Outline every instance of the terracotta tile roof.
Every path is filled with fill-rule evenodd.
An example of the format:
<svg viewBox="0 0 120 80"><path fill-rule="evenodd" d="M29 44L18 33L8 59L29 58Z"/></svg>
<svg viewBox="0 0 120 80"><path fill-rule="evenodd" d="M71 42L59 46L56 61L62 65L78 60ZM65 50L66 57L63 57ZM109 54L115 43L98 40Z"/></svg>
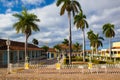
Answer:
<svg viewBox="0 0 120 80"><path fill-rule="evenodd" d="M120 47L112 47L112 49L120 49Z"/></svg>
<svg viewBox="0 0 120 80"><path fill-rule="evenodd" d="M25 46L24 48L25 44L24 42L20 42L9 40L11 41L10 48L12 50L24 50ZM0 39L0 50L6 50L7 49L6 40L4 39ZM43 50L43 49L36 46L32 44L29 44L28 42L28 50Z"/></svg>
<svg viewBox="0 0 120 80"><path fill-rule="evenodd" d="M48 52L56 52L54 48L49 48Z"/></svg>

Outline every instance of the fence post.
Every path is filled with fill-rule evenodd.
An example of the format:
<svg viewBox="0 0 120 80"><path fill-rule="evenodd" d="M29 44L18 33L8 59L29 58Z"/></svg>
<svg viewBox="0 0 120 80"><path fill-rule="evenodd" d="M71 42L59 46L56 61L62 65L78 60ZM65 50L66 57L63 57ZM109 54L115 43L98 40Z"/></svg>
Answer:
<svg viewBox="0 0 120 80"><path fill-rule="evenodd" d="M82 69L82 73L84 73L84 67L82 66L78 66L78 68Z"/></svg>
<svg viewBox="0 0 120 80"><path fill-rule="evenodd" d="M56 68L59 72L60 73L61 64L59 63L57 63L56 66Z"/></svg>
<svg viewBox="0 0 120 80"><path fill-rule="evenodd" d="M8 70L9 68L8 73L10 73L12 72L12 65L13 64L9 63L9 67Z"/></svg>

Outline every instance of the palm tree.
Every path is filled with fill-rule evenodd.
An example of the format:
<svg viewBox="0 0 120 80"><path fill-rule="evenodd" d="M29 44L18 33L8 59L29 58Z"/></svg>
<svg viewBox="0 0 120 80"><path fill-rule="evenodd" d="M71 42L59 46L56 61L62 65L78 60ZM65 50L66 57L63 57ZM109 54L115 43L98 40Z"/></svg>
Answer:
<svg viewBox="0 0 120 80"><path fill-rule="evenodd" d="M87 32L88 38L90 40L94 34L93 30L91 30Z"/></svg>
<svg viewBox="0 0 120 80"><path fill-rule="evenodd" d="M15 28L17 32L17 33L22 32L25 36L26 37L25 42L25 63L28 63L28 59L26 58L28 58L27 49L27 42L29 37L32 33L32 31L39 31L38 25L35 23L40 21L35 14L31 13L28 13L26 9L24 8L22 12L20 14L18 13L12 15L18 19L18 20L15 24L14 22L13 28Z"/></svg>
<svg viewBox="0 0 120 80"><path fill-rule="evenodd" d="M86 17L83 13L82 10L79 14L74 17L74 24L76 25L77 29L81 29L83 33L83 61L85 61L85 33L84 29L89 27L87 22L86 19L85 21Z"/></svg>
<svg viewBox="0 0 120 80"><path fill-rule="evenodd" d="M104 24L103 27L103 34L105 34L105 37L108 38L109 38L109 50L110 60L111 58L111 37L112 39L115 35L114 28L114 24L106 23L108 24Z"/></svg>
<svg viewBox="0 0 120 80"><path fill-rule="evenodd" d="M92 37L96 36L95 35L93 31L94 30L91 30L87 32L87 34L89 41L91 42ZM90 45L90 46L92 50L92 58L93 58L94 51L93 50L95 47L94 45ZM90 44L91 44L92 43L90 43Z"/></svg>
<svg viewBox="0 0 120 80"><path fill-rule="evenodd" d="M82 46L83 45L80 45L77 41L73 46L75 50L75 51L79 52L81 50Z"/></svg>
<svg viewBox="0 0 120 80"><path fill-rule="evenodd" d="M57 0L57 1L56 5L59 6L62 4L62 6L60 11L60 15L62 15L66 12L64 11L67 11L69 23L69 53L70 51L69 56L69 64L71 64L71 59L72 49L72 45L71 47L72 44L71 35L72 37L71 33L72 35L71 30L71 12L72 12L74 16L76 11L78 13L80 9L81 11L81 7L79 3L75 0Z"/></svg>
<svg viewBox="0 0 120 80"><path fill-rule="evenodd" d="M68 39L64 39L64 41L62 43L67 46L69 45L69 40Z"/></svg>
<svg viewBox="0 0 120 80"><path fill-rule="evenodd" d="M38 45L39 44L38 40L34 38L32 41L32 42L34 45Z"/></svg>
<svg viewBox="0 0 120 80"><path fill-rule="evenodd" d="M90 39L90 46L91 46L95 47L96 51L96 55L98 53L98 49L101 45L101 48L103 46L102 41L103 39L104 41L104 38L100 36L98 35L100 34L94 34L94 32Z"/></svg>

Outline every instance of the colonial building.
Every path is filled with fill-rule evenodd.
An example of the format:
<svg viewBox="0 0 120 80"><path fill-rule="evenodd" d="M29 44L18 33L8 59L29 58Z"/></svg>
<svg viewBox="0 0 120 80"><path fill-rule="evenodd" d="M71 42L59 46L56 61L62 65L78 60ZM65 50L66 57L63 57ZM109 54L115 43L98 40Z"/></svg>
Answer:
<svg viewBox="0 0 120 80"><path fill-rule="evenodd" d="M24 52L25 48L24 46L26 45L22 42L19 42L10 40L9 52L10 62L11 63L15 63L24 62L25 58L25 50ZM27 53L29 58L29 62L31 59L31 61L34 60L38 60L42 58L45 58L46 57L44 53L44 50L43 49L36 46L32 44L28 44L28 52ZM6 66L7 64L8 57L7 50L6 40L4 39L0 39L0 66Z"/></svg>
<svg viewBox="0 0 120 80"><path fill-rule="evenodd" d="M113 42L111 52L111 56L116 58L120 58L120 42ZM103 56L110 57L109 50L110 49L102 49L101 52L101 56Z"/></svg>
<svg viewBox="0 0 120 80"><path fill-rule="evenodd" d="M57 58L58 54L55 50L54 48L49 48L47 54L47 59L52 59Z"/></svg>

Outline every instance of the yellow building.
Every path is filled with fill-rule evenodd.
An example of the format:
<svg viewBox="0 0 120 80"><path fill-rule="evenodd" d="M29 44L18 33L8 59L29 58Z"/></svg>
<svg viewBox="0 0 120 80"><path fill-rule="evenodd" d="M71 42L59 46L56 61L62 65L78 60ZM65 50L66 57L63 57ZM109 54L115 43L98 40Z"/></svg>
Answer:
<svg viewBox="0 0 120 80"><path fill-rule="evenodd" d="M49 48L48 52L47 53L47 59L53 59L57 58L57 53L54 48Z"/></svg>
<svg viewBox="0 0 120 80"><path fill-rule="evenodd" d="M111 52L111 56L113 57L120 58L120 42L113 42ZM101 49L101 56L103 56L110 57L109 50L110 49Z"/></svg>

